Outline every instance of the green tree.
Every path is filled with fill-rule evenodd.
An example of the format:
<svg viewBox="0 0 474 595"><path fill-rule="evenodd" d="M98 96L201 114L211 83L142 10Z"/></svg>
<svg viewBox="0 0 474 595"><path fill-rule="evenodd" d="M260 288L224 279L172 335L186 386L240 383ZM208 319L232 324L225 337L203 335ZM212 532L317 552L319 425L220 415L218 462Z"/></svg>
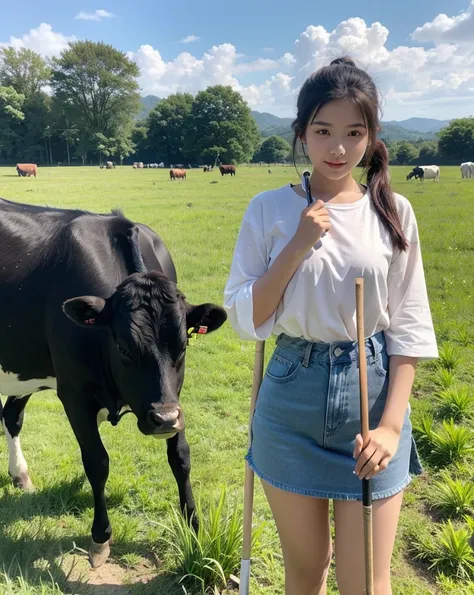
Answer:
<svg viewBox="0 0 474 595"><path fill-rule="evenodd" d="M436 159L438 155L438 143L435 141L424 141L420 146L419 161L420 165L429 165L433 163Z"/></svg>
<svg viewBox="0 0 474 595"><path fill-rule="evenodd" d="M11 158L15 151L15 146L19 139L17 123L25 118L22 109L24 101L24 95L19 94L12 86L0 87L0 156L5 159Z"/></svg>
<svg viewBox="0 0 474 595"><path fill-rule="evenodd" d="M253 161L257 162L274 163L284 161L291 147L287 141L281 137L276 135L273 135L263 140L263 141L259 149L255 154Z"/></svg>
<svg viewBox="0 0 474 595"><path fill-rule="evenodd" d="M184 135L183 154L201 163L204 150L214 147L221 147L225 149L219 156L220 162L227 163L249 161L253 155L258 144L260 136L257 125L251 114L250 109L240 94L228 86L217 85L199 92L194 100Z"/></svg>
<svg viewBox="0 0 474 595"><path fill-rule="evenodd" d="M193 105L193 96L188 93L178 93L169 96L158 103L150 113L147 119L148 132L147 135L149 148L156 160L171 163L181 163L185 160L182 151L184 137L183 136L184 130Z"/></svg>
<svg viewBox="0 0 474 595"><path fill-rule="evenodd" d="M419 153L415 146L411 143L407 141L402 141L397 144L396 150L396 160L399 165L405 165L413 163L418 157Z"/></svg>
<svg viewBox="0 0 474 595"><path fill-rule="evenodd" d="M95 134L99 133L109 138L131 134L134 116L140 109L137 78L140 69L125 54L102 42L78 41L69 44L69 48L63 51L60 57L53 59L51 83L56 99L62 104L66 118L82 133L78 147L84 162L87 158L87 152L97 144L90 138Z"/></svg>
<svg viewBox="0 0 474 595"><path fill-rule="evenodd" d="M439 148L440 154L451 162L457 163L471 159L474 152L474 117L469 117L452 120L449 125L441 130L438 135L439 139Z"/></svg>
<svg viewBox="0 0 474 595"><path fill-rule="evenodd" d="M42 57L30 49L22 48L18 50L12 47L8 47L0 50L0 85L13 87L19 93L24 95L27 101L33 95L39 93L45 85L49 82L51 75L51 71Z"/></svg>

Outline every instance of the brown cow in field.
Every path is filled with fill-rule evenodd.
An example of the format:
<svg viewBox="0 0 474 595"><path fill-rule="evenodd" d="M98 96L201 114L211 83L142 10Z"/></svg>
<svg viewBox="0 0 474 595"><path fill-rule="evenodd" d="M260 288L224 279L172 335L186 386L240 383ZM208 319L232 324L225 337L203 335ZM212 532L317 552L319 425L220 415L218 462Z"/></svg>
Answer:
<svg viewBox="0 0 474 595"><path fill-rule="evenodd" d="M233 165L220 165L219 168L222 177L223 176L227 174L233 175L235 176L236 171L236 167Z"/></svg>
<svg viewBox="0 0 474 595"><path fill-rule="evenodd" d="M171 169L170 172L170 180L173 180L181 178L182 179L186 179L186 170L180 169Z"/></svg>
<svg viewBox="0 0 474 595"><path fill-rule="evenodd" d="M24 163L20 163L16 165L16 169L19 176L24 177L26 176L29 177L32 175L36 178L37 172L37 166L36 164Z"/></svg>

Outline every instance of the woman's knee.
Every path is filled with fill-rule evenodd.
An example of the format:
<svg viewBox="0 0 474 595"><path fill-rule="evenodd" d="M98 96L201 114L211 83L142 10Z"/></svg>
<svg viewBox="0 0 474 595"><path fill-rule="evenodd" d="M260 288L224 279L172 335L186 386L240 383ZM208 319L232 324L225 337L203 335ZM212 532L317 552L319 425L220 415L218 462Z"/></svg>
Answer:
<svg viewBox="0 0 474 595"><path fill-rule="evenodd" d="M293 555L284 552L284 558L285 572L288 576L295 577L299 577L301 583L309 585L318 585L324 583L331 564L332 556L332 545L330 544L326 551L322 551L319 555L310 559L305 557Z"/></svg>
<svg viewBox="0 0 474 595"><path fill-rule="evenodd" d="M340 595L366 595L365 567L360 567L360 572L355 575L352 572L350 576L344 573L342 569L336 567L336 579ZM374 595L392 595L390 573L388 572L381 575L374 575Z"/></svg>

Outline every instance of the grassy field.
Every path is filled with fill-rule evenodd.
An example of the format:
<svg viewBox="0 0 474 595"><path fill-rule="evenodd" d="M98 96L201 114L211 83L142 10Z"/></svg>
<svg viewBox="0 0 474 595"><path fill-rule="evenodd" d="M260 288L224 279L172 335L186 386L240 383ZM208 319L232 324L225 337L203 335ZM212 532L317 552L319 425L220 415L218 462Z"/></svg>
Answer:
<svg viewBox="0 0 474 595"><path fill-rule="evenodd" d="M125 416L117 428L103 423L101 433L112 464L106 492L114 535L111 559L104 567L91 572L86 557L92 519L92 495L84 477L78 446L54 391L34 395L27 408L21 440L36 493L26 496L9 484L6 443L0 435L0 568L0 593L7 595L51 594L126 595L176 595L184 593L162 538L161 523L171 521L170 503L177 504L177 488L166 460L165 444L139 434L133 416ZM466 387L466 404L458 424L467 431L466 444L471 446L474 423L471 416L474 384L474 257L474 180L461 180L458 168L442 167L440 183L405 181L409 166L391 169L393 188L411 200L418 218L428 287L438 340L445 356L443 373L431 363L420 364L412 399L412 423L425 428L419 439L426 473L415 479L406 491L393 562L393 593L407 595L452 594L463 595L474 594L474 575L449 579L450 562L461 555L457 549L468 522L459 515L453 520L457 540L448 551L444 577L428 567L433 557L414 561L413 543L417 540L428 543L447 520L440 509L432 508L434 487L442 468L428 456L436 442L426 420L440 411L435 398L441 384ZM179 286L191 302L213 301L221 305L224 287L241 218L250 198L260 191L298 180L293 168L253 168L240 167L235 178L192 169L186 181L169 182L167 171L120 169L110 171L84 168L40 168L38 179L17 178L14 168L0 168L0 196L12 200L105 212L118 206L133 220L147 223L164 238L178 269ZM254 343L240 341L228 323L216 333L198 340L188 351L185 384L182 395L192 459L192 481L195 493L205 499L216 496L225 484L230 502L241 506ZM252 595L277 595L283 593L283 575L279 546L272 522L268 523L263 535L260 555L253 565ZM446 466L450 476L471 484L474 476L472 451L460 448L459 460ZM258 521L271 518L260 484L256 484L255 517ZM337 593L333 569L329 581L329 594ZM472 515L472 501L466 501L463 510ZM442 425L436 415L432 430ZM267 358L273 346L268 341ZM474 562L464 550L465 559Z"/></svg>

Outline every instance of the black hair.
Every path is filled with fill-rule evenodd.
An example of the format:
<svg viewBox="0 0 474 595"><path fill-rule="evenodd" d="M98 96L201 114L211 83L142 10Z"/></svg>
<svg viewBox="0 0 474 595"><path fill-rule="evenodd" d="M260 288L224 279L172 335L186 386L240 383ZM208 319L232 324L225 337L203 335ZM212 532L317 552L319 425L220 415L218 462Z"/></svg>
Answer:
<svg viewBox="0 0 474 595"><path fill-rule="evenodd" d="M310 117L331 101L346 100L353 102L361 111L367 127L369 138L368 148L364 160L368 186L373 204L382 223L389 233L393 245L402 250L406 250L408 243L402 229L389 181L388 152L384 143L377 139L377 133L380 128L380 109L377 88L369 74L356 66L349 57L335 59L328 65L311 74L304 83L299 93L297 103L297 116L292 125L294 136L292 145L294 162L296 166L296 149L298 141L302 138L309 123Z"/></svg>

